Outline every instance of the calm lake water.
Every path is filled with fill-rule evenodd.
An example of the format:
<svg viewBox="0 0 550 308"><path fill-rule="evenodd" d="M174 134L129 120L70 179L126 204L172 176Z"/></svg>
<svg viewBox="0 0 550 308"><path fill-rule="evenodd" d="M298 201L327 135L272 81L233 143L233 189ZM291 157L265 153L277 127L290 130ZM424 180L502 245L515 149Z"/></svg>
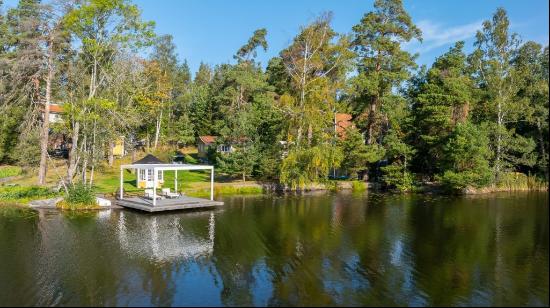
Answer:
<svg viewBox="0 0 550 308"><path fill-rule="evenodd" d="M0 210L0 305L116 305L120 306L221 305L404 305L549 305L549 218L547 193L495 194L471 197L441 197L339 193L295 196L250 196L225 198L226 205L220 211L180 212L154 215L125 210L111 210L86 214L65 214L14 209L3 206Z"/></svg>

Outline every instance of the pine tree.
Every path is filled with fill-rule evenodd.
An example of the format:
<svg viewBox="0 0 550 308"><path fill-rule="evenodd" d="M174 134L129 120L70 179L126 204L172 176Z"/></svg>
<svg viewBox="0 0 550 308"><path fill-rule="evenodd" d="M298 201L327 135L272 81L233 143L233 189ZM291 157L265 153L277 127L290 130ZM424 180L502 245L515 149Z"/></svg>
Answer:
<svg viewBox="0 0 550 308"><path fill-rule="evenodd" d="M442 168L440 162L444 159L443 148L455 126L459 123L467 121L473 98L474 83L469 74L465 55L463 51L464 42L459 42L446 53L436 59L431 69L426 72L421 83L411 90L413 104L412 113L414 123L411 128L414 129L412 142L417 150L413 163L416 170L427 175L432 175L441 172Z"/></svg>
<svg viewBox="0 0 550 308"><path fill-rule="evenodd" d="M374 4L375 10L364 15L359 24L353 26L353 40L352 45L357 55L358 76L353 80L355 98L354 103L359 127L363 130L367 144L380 143L383 136L383 131L386 124L386 117L383 113L383 107L387 100L393 95L392 90L397 87L409 77L409 70L415 67L414 56L401 49L401 44L416 39L421 40L421 31L413 23L409 14L405 11L401 0L377 0Z"/></svg>

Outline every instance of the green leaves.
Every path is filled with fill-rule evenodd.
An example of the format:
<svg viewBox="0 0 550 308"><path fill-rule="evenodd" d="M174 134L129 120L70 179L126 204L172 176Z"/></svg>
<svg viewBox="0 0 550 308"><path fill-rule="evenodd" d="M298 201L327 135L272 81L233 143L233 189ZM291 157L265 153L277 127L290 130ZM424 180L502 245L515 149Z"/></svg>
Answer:
<svg viewBox="0 0 550 308"><path fill-rule="evenodd" d="M239 49L234 57L236 59L240 61L238 62L244 61L248 61L252 58L255 58L257 54L256 50L260 47L265 51L267 51L268 45L267 41L265 37L267 35L267 31L265 28L261 28L254 31L253 36L248 40L247 44L244 45Z"/></svg>
<svg viewBox="0 0 550 308"><path fill-rule="evenodd" d="M449 190L459 190L469 186L480 187L489 184L492 180L492 173L489 167L489 159L492 154L489 148L489 141L486 128L477 126L467 122L465 123L457 124L444 147L443 165L444 173L438 178Z"/></svg>
<svg viewBox="0 0 550 308"><path fill-rule="evenodd" d="M295 148L288 153L287 157L283 159L281 169L280 182L287 185L292 189L303 189L309 184L325 181L330 168L336 168L340 166L343 158L343 154L341 149L332 146L328 144L323 144L308 148Z"/></svg>
<svg viewBox="0 0 550 308"><path fill-rule="evenodd" d="M342 161L341 168L349 174L351 178L357 178L359 172L367 169L368 164L376 162L382 159L385 154L385 149L377 144L370 145L366 145L363 137L357 129L353 127L346 129L344 139L340 140L339 145L341 148L344 156Z"/></svg>

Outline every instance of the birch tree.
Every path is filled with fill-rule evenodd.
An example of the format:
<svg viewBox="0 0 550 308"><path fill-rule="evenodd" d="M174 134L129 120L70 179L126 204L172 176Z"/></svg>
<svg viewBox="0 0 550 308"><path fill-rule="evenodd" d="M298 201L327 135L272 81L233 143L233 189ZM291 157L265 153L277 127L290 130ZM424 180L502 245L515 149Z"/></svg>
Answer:
<svg viewBox="0 0 550 308"><path fill-rule="evenodd" d="M475 45L477 49L472 56L472 61L477 68L480 85L487 93L487 107L490 111L488 119L494 123L492 134L492 147L494 154L493 166L495 178L498 182L500 173L507 167L512 167L522 164L532 165L531 153L534 147L534 142L515 133L514 129L509 127L520 119L523 107L521 103L516 97L521 85L518 72L512 62L518 51L520 40L518 35L509 31L509 21L506 12L503 8L498 8L491 20L483 21L483 29L477 32Z"/></svg>
<svg viewBox="0 0 550 308"><path fill-rule="evenodd" d="M65 20L75 39L81 46L79 56L84 63L88 78L86 86L87 92L80 102L83 108L78 108L85 114L98 108L98 100L94 100L107 86L107 80L112 72L111 67L119 50L132 50L149 45L153 36L152 28L155 23L142 21L138 7L126 0L105 1L101 0L84 0L77 7L65 16ZM94 157L98 150L97 130L98 124L96 120L91 123L82 123L78 120L73 120L72 130L73 134L72 147L69 160L68 177L71 181L76 166L72 165L79 160L72 156L79 154L77 150L81 124L87 124L87 134L82 134L83 149L90 154L83 157L82 167L84 183L88 162L88 157ZM95 161L91 161L93 171Z"/></svg>

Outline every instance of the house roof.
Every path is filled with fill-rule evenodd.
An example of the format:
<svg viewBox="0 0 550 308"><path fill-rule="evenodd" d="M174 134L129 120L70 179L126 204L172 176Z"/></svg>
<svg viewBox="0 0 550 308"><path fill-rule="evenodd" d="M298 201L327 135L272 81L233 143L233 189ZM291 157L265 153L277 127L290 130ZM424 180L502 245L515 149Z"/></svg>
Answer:
<svg viewBox="0 0 550 308"><path fill-rule="evenodd" d="M49 106L49 112L52 113L62 113L63 111L63 109L61 105L52 103ZM42 106L40 109L40 112L44 113L44 109Z"/></svg>
<svg viewBox="0 0 550 308"><path fill-rule="evenodd" d="M50 112L53 113L59 113L63 112L63 110L61 106L57 104L50 104Z"/></svg>
<svg viewBox="0 0 550 308"><path fill-rule="evenodd" d="M216 136L206 135L204 136L199 136L199 138L203 143L208 144L213 143L215 142L217 137Z"/></svg>
<svg viewBox="0 0 550 308"><path fill-rule="evenodd" d="M162 161L153 155L151 154L147 154L145 157L139 160L132 163L134 165L135 165L142 164L140 165L147 164L164 164L166 163Z"/></svg>

